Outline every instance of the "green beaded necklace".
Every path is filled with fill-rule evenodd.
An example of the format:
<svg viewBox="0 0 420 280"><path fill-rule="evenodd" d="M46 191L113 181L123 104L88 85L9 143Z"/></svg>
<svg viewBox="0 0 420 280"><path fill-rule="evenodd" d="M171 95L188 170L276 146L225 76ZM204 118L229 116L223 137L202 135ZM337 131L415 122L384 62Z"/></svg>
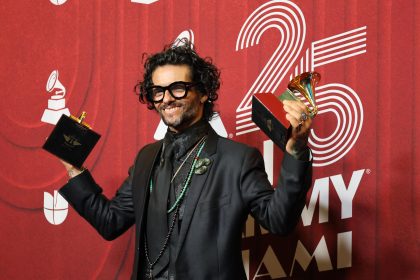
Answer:
<svg viewBox="0 0 420 280"><path fill-rule="evenodd" d="M195 166L204 147L206 142L204 138L204 140L200 145L198 151L196 155L189 171L180 195L177 197L175 202L170 208L167 212L168 214L174 211L177 207L184 197L187 190L193 174ZM153 183L151 178L150 180L150 184L149 188L151 193L153 189Z"/></svg>

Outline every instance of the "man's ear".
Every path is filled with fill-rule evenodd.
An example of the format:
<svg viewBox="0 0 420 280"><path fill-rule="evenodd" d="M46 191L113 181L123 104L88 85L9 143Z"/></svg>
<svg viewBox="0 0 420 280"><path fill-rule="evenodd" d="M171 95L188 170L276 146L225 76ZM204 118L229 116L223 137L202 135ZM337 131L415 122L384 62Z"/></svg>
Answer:
<svg viewBox="0 0 420 280"><path fill-rule="evenodd" d="M203 94L200 99L200 102L203 104L208 100L208 96L205 94Z"/></svg>

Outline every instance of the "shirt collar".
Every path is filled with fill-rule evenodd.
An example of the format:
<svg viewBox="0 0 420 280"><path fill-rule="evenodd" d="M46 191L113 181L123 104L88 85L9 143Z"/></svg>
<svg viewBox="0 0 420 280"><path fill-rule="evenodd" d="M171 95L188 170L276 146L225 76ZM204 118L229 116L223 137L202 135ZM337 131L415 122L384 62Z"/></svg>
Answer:
<svg viewBox="0 0 420 280"><path fill-rule="evenodd" d="M179 160L183 156L203 137L208 134L210 127L209 123L206 120L202 119L195 123L183 131L178 133L174 133L169 130L169 127L164 139L164 145L173 145L173 148L175 159Z"/></svg>

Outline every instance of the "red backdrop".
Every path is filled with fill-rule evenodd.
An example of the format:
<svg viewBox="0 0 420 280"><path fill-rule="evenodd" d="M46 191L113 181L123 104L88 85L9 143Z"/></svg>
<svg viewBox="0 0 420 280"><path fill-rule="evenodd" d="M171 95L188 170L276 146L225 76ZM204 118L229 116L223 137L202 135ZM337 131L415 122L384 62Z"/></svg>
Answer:
<svg viewBox="0 0 420 280"><path fill-rule="evenodd" d="M419 277L419 211L417 205L419 194L419 127L419 58L420 6L416 1L330 0L306 1L228 1L168 0L146 1L112 0L104 1L58 0L27 1L15 0L0 3L0 46L1 120L0 199L1 253L0 270L2 279L127 279L131 273L133 233L132 229L114 242L106 242L64 202L50 196L66 182L66 173L59 161L40 148L53 127L51 118L43 118L44 114L57 114L59 108L77 116L83 110L89 112L86 120L103 136L86 163L108 196L112 196L125 177L127 170L139 148L152 141L159 122L158 115L137 102L132 88L142 75L142 54L159 51L184 31L188 31L201 55L210 56L222 71L222 86L217 107L228 138L256 146L264 153L269 176L276 180L281 153L249 120L249 98L256 92L282 93L292 75L309 70L318 71L322 77L317 89L320 112L316 118L310 140L314 155L314 179L301 220L295 233L287 237L269 235L250 219L243 232L243 255L249 279L373 279L414 279Z"/></svg>

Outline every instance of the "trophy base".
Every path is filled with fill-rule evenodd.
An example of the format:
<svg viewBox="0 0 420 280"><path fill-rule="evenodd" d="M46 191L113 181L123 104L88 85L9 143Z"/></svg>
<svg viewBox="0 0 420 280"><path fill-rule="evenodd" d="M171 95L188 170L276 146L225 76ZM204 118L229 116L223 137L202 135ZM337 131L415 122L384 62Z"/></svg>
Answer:
<svg viewBox="0 0 420 280"><path fill-rule="evenodd" d="M289 131L288 127L290 126L288 120L286 119L282 103L281 103L277 97L270 93L258 93L254 95L252 101L252 121L275 143L281 150L285 151L286 144L289 137Z"/></svg>
<svg viewBox="0 0 420 280"><path fill-rule="evenodd" d="M65 161L76 167L81 168L83 163L94 147L99 139L100 135L84 125L63 114L42 148L47 151Z"/></svg>
<svg viewBox="0 0 420 280"><path fill-rule="evenodd" d="M53 124L53 125L57 124L57 123L62 115L70 116L70 112L68 108L63 108L65 109L57 110L45 109L41 119L42 122Z"/></svg>

